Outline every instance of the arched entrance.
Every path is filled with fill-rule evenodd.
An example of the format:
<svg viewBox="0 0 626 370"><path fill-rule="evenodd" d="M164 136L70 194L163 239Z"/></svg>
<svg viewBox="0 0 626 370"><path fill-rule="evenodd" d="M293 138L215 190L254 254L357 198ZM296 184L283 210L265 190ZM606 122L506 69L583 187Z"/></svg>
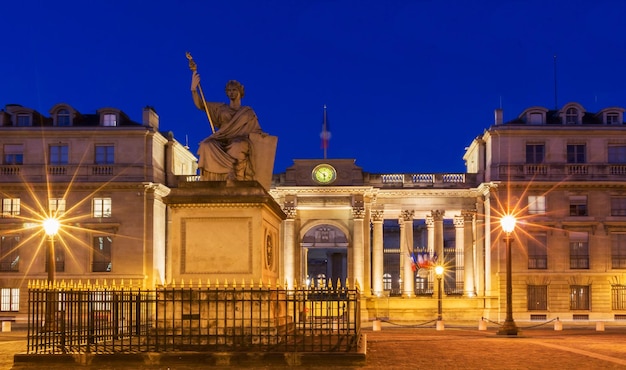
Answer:
<svg viewBox="0 0 626 370"><path fill-rule="evenodd" d="M302 248L303 274L308 286L336 286L338 280L343 287L346 283L348 265L348 239L342 231L333 225L322 224L314 227L307 231L303 237L301 245Z"/></svg>

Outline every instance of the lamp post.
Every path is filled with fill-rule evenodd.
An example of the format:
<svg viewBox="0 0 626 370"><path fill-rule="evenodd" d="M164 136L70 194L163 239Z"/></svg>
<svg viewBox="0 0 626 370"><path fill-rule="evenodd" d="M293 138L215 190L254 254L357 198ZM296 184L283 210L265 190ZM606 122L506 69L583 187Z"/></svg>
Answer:
<svg viewBox="0 0 626 370"><path fill-rule="evenodd" d="M444 270L443 266L439 265L438 264L435 268L435 273L437 277L438 283L438 313L436 326L436 330L444 330L444 325L442 319L442 277Z"/></svg>
<svg viewBox="0 0 626 370"><path fill-rule="evenodd" d="M512 311L512 279L511 244L512 240L511 235L515 228L516 220L513 215L506 215L501 218L501 227L505 233L506 255L506 316L504 324L500 328L497 333L499 335L505 335L514 336L518 334L519 330L514 321Z"/></svg>
<svg viewBox="0 0 626 370"><path fill-rule="evenodd" d="M55 278L56 263L55 259L54 246L54 239L60 227L60 223L56 218L50 217L43 221L43 227L46 234L49 238L49 241L47 253L48 259L47 263L48 275L48 283L54 282Z"/></svg>

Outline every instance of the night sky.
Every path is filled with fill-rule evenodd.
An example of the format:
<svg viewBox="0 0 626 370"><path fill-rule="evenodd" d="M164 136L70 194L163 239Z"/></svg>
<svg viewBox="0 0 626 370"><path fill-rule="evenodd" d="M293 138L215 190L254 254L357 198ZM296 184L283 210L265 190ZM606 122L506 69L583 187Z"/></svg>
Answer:
<svg viewBox="0 0 626 370"><path fill-rule="evenodd" d="M330 131L329 158L353 158L366 172L464 172L463 149L493 123L493 109L503 107L505 121L513 119L530 106L556 107L575 100L592 113L610 106L626 107L626 1L515 1L283 0L216 1L200 0L86 0L74 1L23 0L1 2L0 108L7 104L21 104L49 116L49 110L57 103L67 103L82 113L94 113L102 107L116 107L140 123L142 110L147 105L154 107L161 119L161 130L171 132L195 152L200 141L211 132L204 112L195 109L190 96L190 74L185 52L189 50L196 61L207 100L227 102L223 85L232 78L246 85L244 104L254 108L264 131L279 137L274 173L282 172L297 159L323 158L320 142L323 108L327 104Z"/></svg>

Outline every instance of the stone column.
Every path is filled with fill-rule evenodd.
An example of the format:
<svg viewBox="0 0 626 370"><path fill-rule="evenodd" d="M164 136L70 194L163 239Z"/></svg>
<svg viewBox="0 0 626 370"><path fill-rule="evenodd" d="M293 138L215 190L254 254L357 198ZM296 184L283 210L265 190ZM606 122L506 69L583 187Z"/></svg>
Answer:
<svg viewBox="0 0 626 370"><path fill-rule="evenodd" d="M384 257L383 246L383 228L384 212L381 210L372 211L373 233L372 269L373 291L374 296L381 296L383 292Z"/></svg>
<svg viewBox="0 0 626 370"><path fill-rule="evenodd" d="M412 261L411 257L413 250L413 224L414 210L405 210L401 212L400 224L405 226L400 228L400 253L401 257L402 264L401 268L403 272L403 286L402 297L410 297L414 296L414 275L412 267Z"/></svg>
<svg viewBox="0 0 626 370"><path fill-rule="evenodd" d="M456 286L459 287L459 282L464 284L465 272L465 264L464 223L464 217L461 215L455 215L453 221L455 229L455 272L455 278ZM463 256L463 258L458 258L459 256Z"/></svg>
<svg viewBox="0 0 626 370"><path fill-rule="evenodd" d="M353 206L352 210L353 216L353 241L352 245L353 255L353 270L354 274L353 279L353 284L358 285L361 290L363 288L364 254L364 227L363 229L364 221L364 215L365 213L364 208L361 203L361 206Z"/></svg>
<svg viewBox="0 0 626 370"><path fill-rule="evenodd" d="M296 210L294 202L285 202L283 209L287 216L287 218L284 222L284 278L287 283L288 289L293 289L295 280L295 237L294 233L295 226Z"/></svg>
<svg viewBox="0 0 626 370"><path fill-rule="evenodd" d="M470 297L476 296L474 260L474 244L473 221L476 210L463 210L462 215L464 224L463 229L464 236L463 240L464 244L464 295Z"/></svg>
<svg viewBox="0 0 626 370"><path fill-rule="evenodd" d="M443 217L446 211L440 210L432 210L431 213L434 223L434 250L438 257L437 264L445 263L444 259L444 253L443 248L444 244L444 240L443 233L444 235L443 224Z"/></svg>

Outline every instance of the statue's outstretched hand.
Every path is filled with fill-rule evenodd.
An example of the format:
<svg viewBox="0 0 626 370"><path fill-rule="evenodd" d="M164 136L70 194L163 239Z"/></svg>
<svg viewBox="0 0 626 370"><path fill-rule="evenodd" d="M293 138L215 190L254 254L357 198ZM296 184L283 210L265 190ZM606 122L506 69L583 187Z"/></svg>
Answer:
<svg viewBox="0 0 626 370"><path fill-rule="evenodd" d="M200 75L196 72L198 71L193 71L192 76L191 87L191 91L196 91L200 83Z"/></svg>

